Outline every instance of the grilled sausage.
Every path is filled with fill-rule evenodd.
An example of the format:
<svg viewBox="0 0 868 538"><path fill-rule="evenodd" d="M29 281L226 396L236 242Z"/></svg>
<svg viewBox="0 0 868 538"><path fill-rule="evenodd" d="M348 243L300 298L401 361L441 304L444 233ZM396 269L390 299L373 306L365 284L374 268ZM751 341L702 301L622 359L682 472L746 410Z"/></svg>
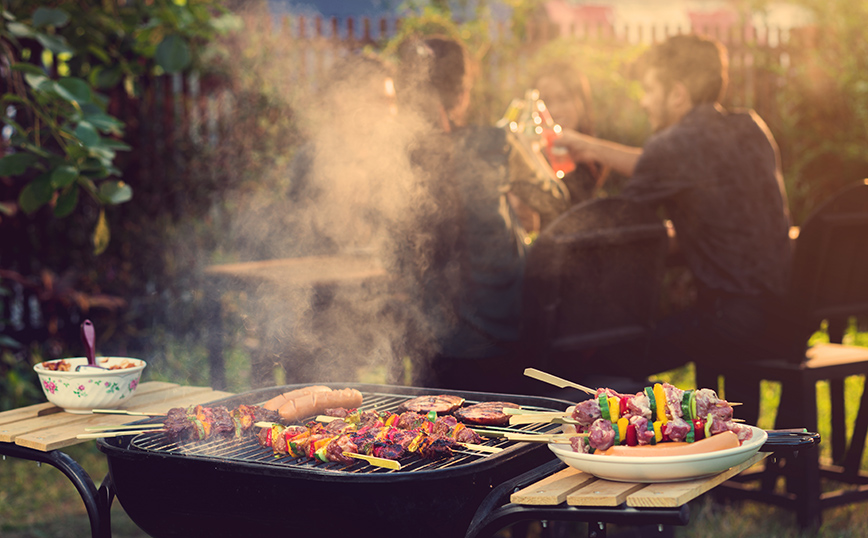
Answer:
<svg viewBox="0 0 868 538"><path fill-rule="evenodd" d="M263 407L270 410L277 410L287 402L301 396L315 392L321 392L332 391L329 387L319 385L315 385L297 389L284 393L278 395L263 404Z"/></svg>
<svg viewBox="0 0 868 538"><path fill-rule="evenodd" d="M356 408L362 404L363 396L358 390L350 388L343 389L308 393L288 401L281 406L278 411L283 422L294 422L323 413L326 409L342 407L347 408Z"/></svg>
<svg viewBox="0 0 868 538"><path fill-rule="evenodd" d="M669 442L659 443L655 445L627 446L616 445L598 453L604 455L640 457L683 456L710 452L739 447L740 443L737 435L729 430L692 443L682 442Z"/></svg>

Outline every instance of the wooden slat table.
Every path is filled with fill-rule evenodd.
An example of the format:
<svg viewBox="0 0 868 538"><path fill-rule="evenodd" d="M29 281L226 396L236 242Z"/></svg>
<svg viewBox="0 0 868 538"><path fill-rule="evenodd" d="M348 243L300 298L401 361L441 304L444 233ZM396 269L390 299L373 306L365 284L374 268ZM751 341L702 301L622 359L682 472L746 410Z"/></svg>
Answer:
<svg viewBox="0 0 868 538"><path fill-rule="evenodd" d="M490 536L509 524L524 520L562 520L588 522L589 536L604 537L607 523L631 525L685 525L690 521L687 503L765 459L771 453L761 452L741 464L711 477L671 483L629 483L604 480L570 467L558 460L498 487L501 491L494 490L480 508L466 536L472 538Z"/></svg>
<svg viewBox="0 0 868 538"><path fill-rule="evenodd" d="M124 415L85 415L68 413L47 402L26 407L0 412L0 454L49 464L57 468L67 476L79 492L87 510L93 538L111 537L108 491L103 485L97 490L92 479L80 465L60 449L92 440L76 439L79 434L86 433L85 428L99 426L113 426L135 421L144 417ZM182 386L178 384L152 381L140 384L132 398L119 408L129 411L163 413L174 407L184 407L232 396L231 392L213 391L210 387Z"/></svg>

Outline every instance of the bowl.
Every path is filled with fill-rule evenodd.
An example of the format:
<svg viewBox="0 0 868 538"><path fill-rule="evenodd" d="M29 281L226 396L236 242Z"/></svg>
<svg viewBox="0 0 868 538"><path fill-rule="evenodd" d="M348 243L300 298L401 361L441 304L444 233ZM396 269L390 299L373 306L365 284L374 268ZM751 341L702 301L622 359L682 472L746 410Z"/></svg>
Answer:
<svg viewBox="0 0 868 538"><path fill-rule="evenodd" d="M615 481L649 483L670 482L697 479L722 472L747 460L757 453L768 437L767 432L751 425L752 436L738 447L705 453L679 456L651 457L636 457L606 456L573 452L569 445L561 444L550 444L549 448L555 455L570 466L603 479Z"/></svg>
<svg viewBox="0 0 868 538"><path fill-rule="evenodd" d="M38 376L43 391L50 402L70 413L89 414L94 409L113 409L126 402L134 395L146 364L144 360L125 357L97 357L97 365L107 368L133 364L129 367L103 370L89 369L78 372L75 371L76 366L89 364L86 357L76 357L38 363L33 367ZM68 371L51 370L44 365L59 363L64 360L70 367Z"/></svg>

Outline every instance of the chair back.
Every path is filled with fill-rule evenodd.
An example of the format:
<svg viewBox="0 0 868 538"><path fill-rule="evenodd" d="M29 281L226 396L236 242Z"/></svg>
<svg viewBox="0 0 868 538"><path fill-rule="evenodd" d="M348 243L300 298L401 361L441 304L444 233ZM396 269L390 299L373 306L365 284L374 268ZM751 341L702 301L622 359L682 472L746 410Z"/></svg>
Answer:
<svg viewBox="0 0 868 538"><path fill-rule="evenodd" d="M667 247L667 234L663 223L648 207L616 197L591 200L572 207L542 232L528 254L522 298L523 338L538 365L548 355L567 354L608 344L638 338L648 333L657 313Z"/></svg>
<svg viewBox="0 0 868 538"><path fill-rule="evenodd" d="M868 314L868 179L858 184L845 188L826 201L809 216L801 227L794 251L793 270L790 296L795 303L812 321Z"/></svg>

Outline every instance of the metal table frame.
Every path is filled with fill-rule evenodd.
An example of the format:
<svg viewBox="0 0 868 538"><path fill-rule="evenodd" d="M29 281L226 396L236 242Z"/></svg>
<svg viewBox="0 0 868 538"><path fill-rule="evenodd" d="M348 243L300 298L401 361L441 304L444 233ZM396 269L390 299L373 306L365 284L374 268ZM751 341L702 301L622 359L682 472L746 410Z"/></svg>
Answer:
<svg viewBox="0 0 868 538"><path fill-rule="evenodd" d="M9 456L51 465L61 471L72 483L81 497L87 511L93 538L111 538L110 510L113 495L108 474L98 490L90 476L77 461L65 453L58 450L45 452L21 446L11 443L1 442L0 447L0 452L4 457Z"/></svg>

